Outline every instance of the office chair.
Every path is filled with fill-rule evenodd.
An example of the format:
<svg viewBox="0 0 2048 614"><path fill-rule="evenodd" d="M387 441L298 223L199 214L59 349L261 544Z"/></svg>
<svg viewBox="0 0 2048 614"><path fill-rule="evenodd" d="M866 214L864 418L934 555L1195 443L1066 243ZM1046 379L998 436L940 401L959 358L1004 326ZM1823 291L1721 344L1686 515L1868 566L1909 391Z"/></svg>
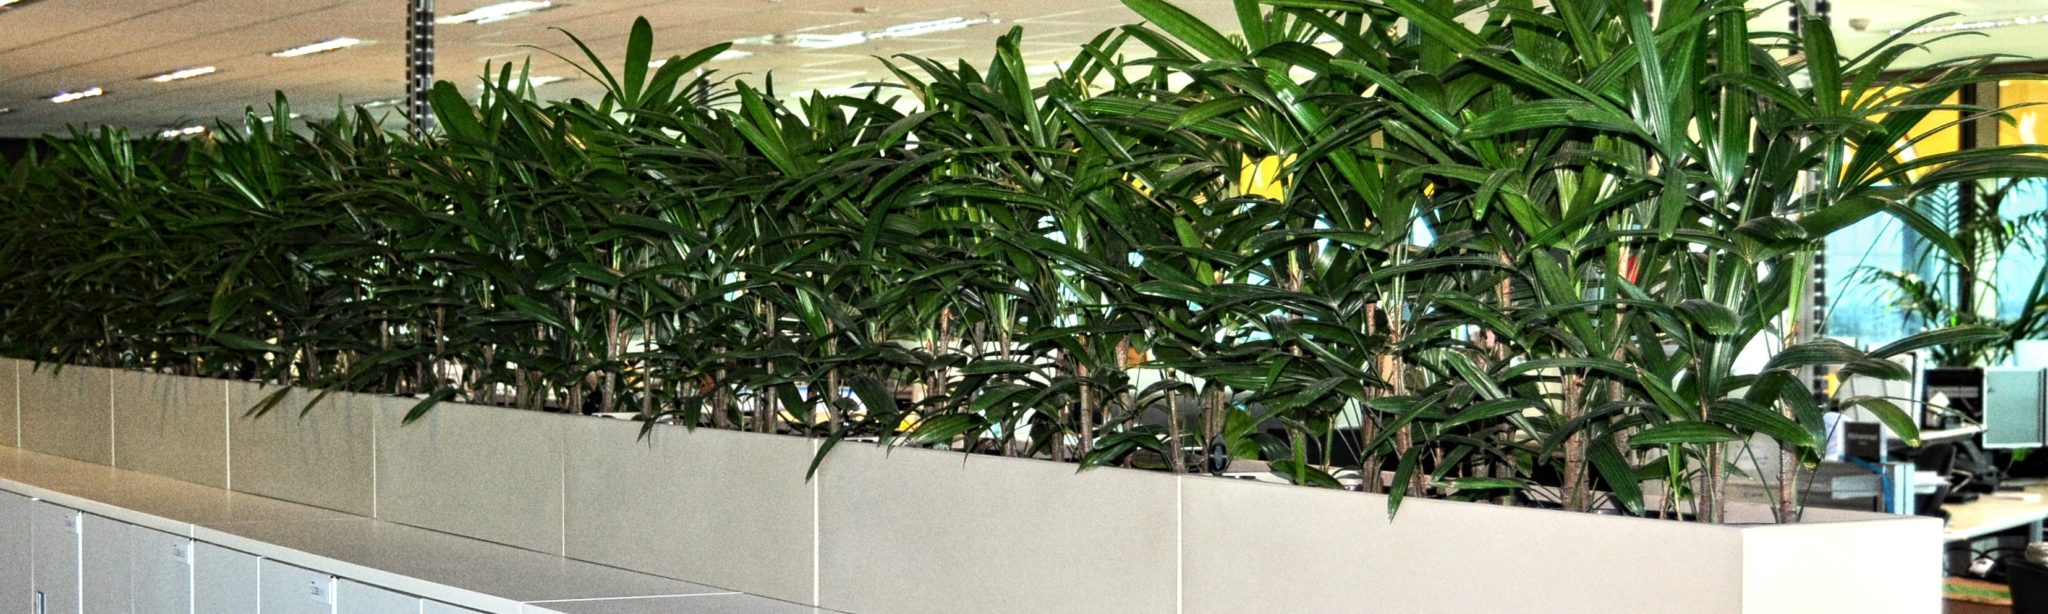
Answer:
<svg viewBox="0 0 2048 614"><path fill-rule="evenodd" d="M1956 451L1955 445L1951 443L1937 443L1922 449L1915 461L1917 471L1932 471L1944 478L1951 476L1955 467ZM1939 508L1952 487L1944 485L1937 488L1936 492L1923 495L1915 495L1914 507L1916 515L1944 518L1947 516Z"/></svg>
<svg viewBox="0 0 2048 614"><path fill-rule="evenodd" d="M2027 560L2024 556L2014 555L2005 557L2003 562L2012 600L2013 614L2048 614L2048 568Z"/></svg>
<svg viewBox="0 0 2048 614"><path fill-rule="evenodd" d="M1951 476L1952 488L1953 493L1969 495L1974 500L1974 493L1991 493L1996 491L2002 479L2001 471L1991 457L1971 439L1953 442L1956 447L1956 459Z"/></svg>

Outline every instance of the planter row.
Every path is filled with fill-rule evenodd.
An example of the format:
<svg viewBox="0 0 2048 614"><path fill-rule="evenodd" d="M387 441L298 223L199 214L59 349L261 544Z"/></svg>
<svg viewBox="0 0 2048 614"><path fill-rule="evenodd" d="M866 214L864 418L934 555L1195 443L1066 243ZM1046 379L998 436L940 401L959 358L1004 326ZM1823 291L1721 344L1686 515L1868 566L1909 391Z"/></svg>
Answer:
<svg viewBox="0 0 2048 614"><path fill-rule="evenodd" d="M850 612L1128 612L1327 611L1474 612L1928 612L1939 608L1941 527L1934 519L1832 512L1799 525L1707 525L1429 500L1409 501L1390 522L1382 496L1110 468L1077 473L1073 465L848 444L835 450L811 482L803 479L817 442L795 437L661 427L642 440L638 423L445 403L411 426L401 422L412 400L335 393L302 417L303 389L270 415L251 419L241 411L269 391L255 384L78 367L53 370L10 359L0 365L0 443L679 579Z"/></svg>

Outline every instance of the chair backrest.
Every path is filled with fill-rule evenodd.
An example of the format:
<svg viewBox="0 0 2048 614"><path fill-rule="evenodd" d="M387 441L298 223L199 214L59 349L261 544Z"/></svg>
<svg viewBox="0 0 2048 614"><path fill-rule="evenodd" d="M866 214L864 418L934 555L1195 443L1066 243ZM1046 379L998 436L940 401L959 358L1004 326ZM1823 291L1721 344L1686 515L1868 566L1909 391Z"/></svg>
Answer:
<svg viewBox="0 0 2048 614"><path fill-rule="evenodd" d="M2010 590L2014 614L2048 614L2048 568L2028 561L2022 556L2005 556L2003 561Z"/></svg>
<svg viewBox="0 0 2048 614"><path fill-rule="evenodd" d="M1944 478L1949 478L1954 470L1956 455L1956 446L1951 443L1936 443L1923 448L1915 459L1917 471L1932 471ZM1916 515L1942 517L1939 507L1952 489L1948 486L1941 486L1933 494L1915 495L1914 508Z"/></svg>
<svg viewBox="0 0 2048 614"><path fill-rule="evenodd" d="M1919 471L1933 471L1946 478L1954 469L1957 453L1956 444L1944 442L1929 445L1918 454L1915 462Z"/></svg>

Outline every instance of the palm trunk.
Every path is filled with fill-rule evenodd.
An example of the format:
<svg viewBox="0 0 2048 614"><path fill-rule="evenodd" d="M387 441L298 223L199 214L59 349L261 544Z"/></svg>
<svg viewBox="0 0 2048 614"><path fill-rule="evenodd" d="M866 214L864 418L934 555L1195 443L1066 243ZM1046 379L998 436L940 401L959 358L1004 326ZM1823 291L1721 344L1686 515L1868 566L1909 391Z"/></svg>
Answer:
<svg viewBox="0 0 2048 614"><path fill-rule="evenodd" d="M1376 449L1361 450L1361 489L1366 492L1376 494L1385 492L1381 468L1382 460ZM1361 441L1369 443L1377 440L1380 434L1380 424L1374 415L1361 405ZM1376 303L1366 306L1365 320L1367 337L1376 334L1378 327L1378 319L1380 311ZM1392 368L1392 357L1384 354L1377 358L1374 365L1381 374L1390 373ZM1365 395L1369 397L1378 396L1369 386Z"/></svg>
<svg viewBox="0 0 2048 614"><path fill-rule="evenodd" d="M1177 394L1171 389L1167 389L1165 401L1165 406L1167 433L1167 440L1163 448L1168 458L1171 471L1176 474L1186 473L1188 469L1183 448L1184 444L1177 404ZM1171 371L1166 376L1172 377Z"/></svg>
<svg viewBox="0 0 2048 614"><path fill-rule="evenodd" d="M1722 465L1723 445L1718 443L1708 443L1704 450L1704 467L1701 473L1701 482L1696 493L1698 501L1698 513L1704 522L1717 524L1721 522L1725 511L1725 503L1721 497L1721 487L1725 480ZM1701 421L1711 420L1711 405L1702 398L1699 404ZM1693 368L1698 369L1698 359L1694 359Z"/></svg>
<svg viewBox="0 0 2048 614"><path fill-rule="evenodd" d="M1590 511L1591 505L1588 451L1590 446L1589 440L1582 429L1573 431L1564 444L1565 459L1562 480L1565 490L1565 508L1572 511ZM1567 373L1560 376L1563 399L1563 418L1568 424L1585 413L1585 384L1582 376Z"/></svg>
<svg viewBox="0 0 2048 614"><path fill-rule="evenodd" d="M712 383L710 404L712 416L712 423L715 428L734 430L745 430L744 424L737 425L733 423L731 415L733 400L726 384L728 373L726 369L718 369Z"/></svg>
<svg viewBox="0 0 2048 614"><path fill-rule="evenodd" d="M826 390L823 396L825 400L825 415L828 426L828 434L837 435L841 428L841 420L838 407L840 384L840 377L836 367L827 371L826 378ZM826 346L828 355L837 356L837 339L827 340ZM828 324L827 330L836 335L836 325Z"/></svg>
<svg viewBox="0 0 2048 614"><path fill-rule="evenodd" d="M772 434L778 432L780 405L773 390L756 390L756 408L757 412L755 428L761 433ZM779 324L774 304L764 304L762 310L766 331L771 340L778 338ZM775 363L770 359L764 367L771 379L776 373Z"/></svg>
<svg viewBox="0 0 2048 614"><path fill-rule="evenodd" d="M1078 408L1062 408L1066 415L1060 416L1059 422L1060 428L1055 431L1053 446L1053 460L1063 462L1069 459L1069 447L1066 441L1065 430L1068 425L1077 423L1084 416L1092 412L1094 401L1094 391L1088 382L1089 370L1083 358L1077 355L1072 357L1072 367L1081 384Z"/></svg>
<svg viewBox="0 0 2048 614"><path fill-rule="evenodd" d="M615 412L617 403L616 395L619 358L623 350L619 322L619 314L615 308L606 308L607 343L606 356L614 366L604 371L601 392L601 403L602 411L608 413ZM611 293L612 300L616 302L619 295L615 288Z"/></svg>

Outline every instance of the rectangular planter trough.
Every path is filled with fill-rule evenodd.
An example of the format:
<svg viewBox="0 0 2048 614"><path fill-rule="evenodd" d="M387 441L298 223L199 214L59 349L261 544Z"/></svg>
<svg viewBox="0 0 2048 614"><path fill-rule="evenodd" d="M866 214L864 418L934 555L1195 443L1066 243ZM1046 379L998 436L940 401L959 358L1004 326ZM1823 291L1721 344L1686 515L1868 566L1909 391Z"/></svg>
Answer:
<svg viewBox="0 0 2048 614"><path fill-rule="evenodd" d="M811 481L803 476L817 442L799 438L663 426L642 439L640 423L460 405L446 405L411 425L401 424L407 400L337 393L301 420L297 404L259 419L239 412L262 388L227 383L227 435L209 426L124 434L120 427L212 420L224 385L218 380L120 373L108 408L109 371L84 368L34 372L19 363L21 394L0 399L0 416L22 416L25 447L103 463L124 437L163 435L192 439L150 442L150 459L226 458L228 488L838 611L891 613L1014 612L1934 612L1940 607L1942 527L1938 519L1816 510L1801 524L1713 525L1410 498L1390 521L1383 496L1218 478L1116 469L1077 470L1069 464L855 444L840 445ZM218 474L171 471L183 463L120 463L175 478L214 483ZM1735 520L1769 518L1762 509L1740 508ZM317 475L326 487L307 487L305 475Z"/></svg>

